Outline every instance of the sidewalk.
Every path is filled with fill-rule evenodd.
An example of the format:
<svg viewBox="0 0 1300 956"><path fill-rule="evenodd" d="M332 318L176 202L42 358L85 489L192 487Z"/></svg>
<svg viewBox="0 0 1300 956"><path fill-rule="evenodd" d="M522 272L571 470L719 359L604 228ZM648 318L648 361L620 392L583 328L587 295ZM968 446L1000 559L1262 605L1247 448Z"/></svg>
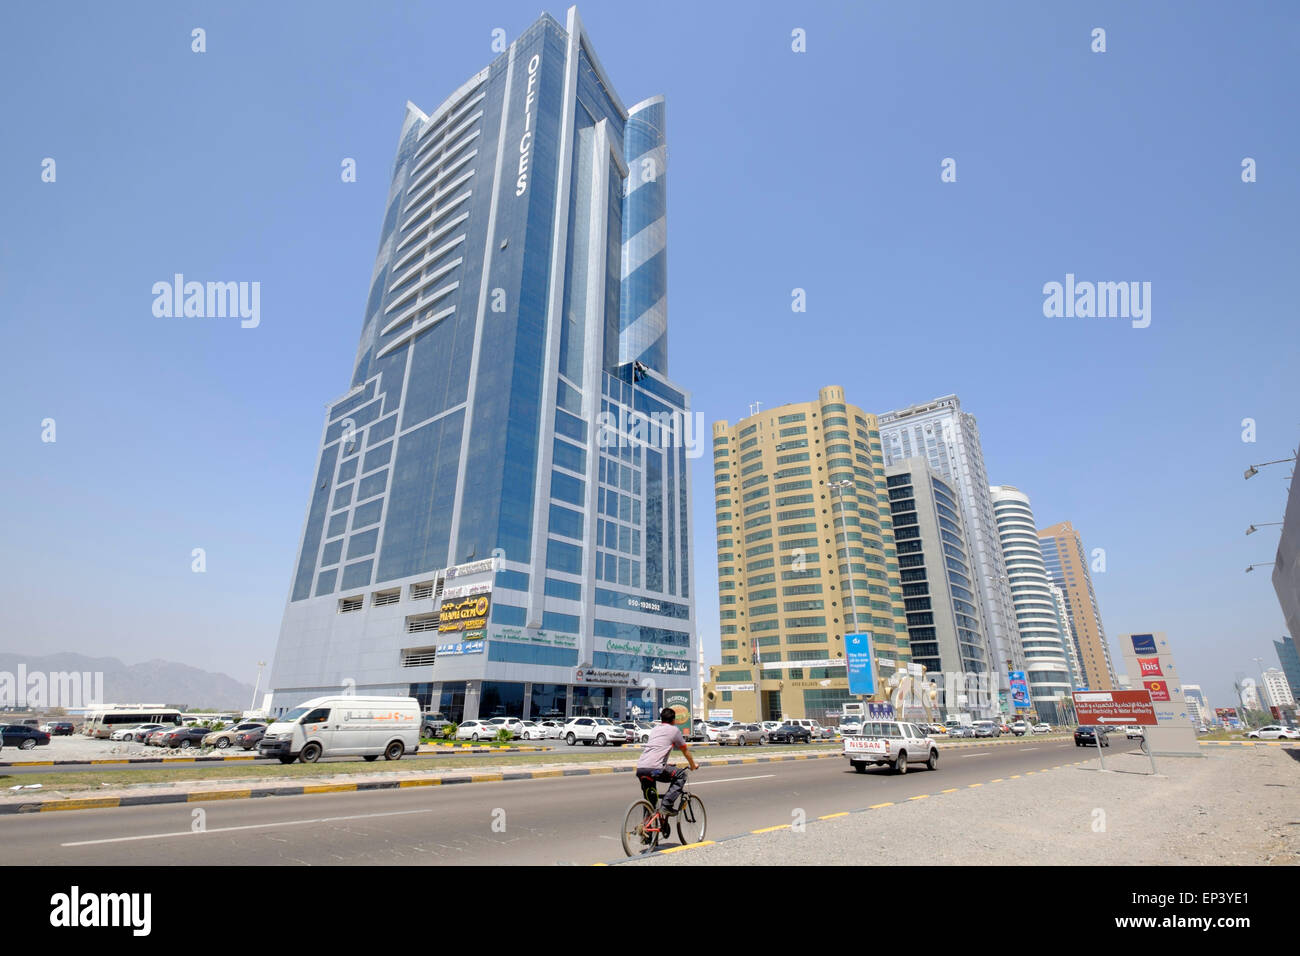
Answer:
<svg viewBox="0 0 1300 956"><path fill-rule="evenodd" d="M807 823L800 833L787 824L773 830L659 854L629 865L1001 865L1294 865L1300 862L1300 820L1295 797L1300 778L1300 751L1265 747L1209 749L1204 758L1157 758L1158 775L1152 776L1147 758L1136 754L1106 755L1107 772L1101 772L1096 757L1015 778L947 790L940 770L928 795ZM790 819L793 807L773 807L774 822Z"/></svg>

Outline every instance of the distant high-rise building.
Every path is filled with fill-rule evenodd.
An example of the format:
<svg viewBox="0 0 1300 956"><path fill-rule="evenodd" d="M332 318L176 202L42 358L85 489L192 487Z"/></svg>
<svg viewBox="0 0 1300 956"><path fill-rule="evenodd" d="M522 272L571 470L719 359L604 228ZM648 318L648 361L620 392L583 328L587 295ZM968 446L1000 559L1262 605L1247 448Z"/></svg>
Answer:
<svg viewBox="0 0 1300 956"><path fill-rule="evenodd" d="M1112 689L1115 685L1115 674L1084 549L1079 535L1068 521L1038 531L1046 571L1051 579L1066 594L1066 607L1072 632L1078 647L1084 680L1088 689Z"/></svg>
<svg viewBox="0 0 1300 956"><path fill-rule="evenodd" d="M885 472L893 521L912 661L924 666L941 689L967 694L969 712L985 718L997 713L993 685L985 686L983 700L970 700L972 687L965 674L989 675L990 668L977 605L977 588L956 490L934 472L923 458L913 457L886 467ZM945 698L943 705L951 709L958 704Z"/></svg>
<svg viewBox="0 0 1300 956"><path fill-rule="evenodd" d="M1280 665L1287 678L1288 684L1294 697L1300 698L1300 657L1294 639L1289 636L1285 636L1279 641L1273 641L1278 656Z"/></svg>
<svg viewBox="0 0 1300 956"><path fill-rule="evenodd" d="M625 107L573 8L564 25L544 14L429 113L407 103L350 388L328 410L270 682L276 711L322 693L411 694L455 720L496 716L647 715L657 709L656 690L693 686L696 661L691 570L689 460L700 448L687 393L667 379L664 106L659 96Z"/></svg>
<svg viewBox="0 0 1300 956"><path fill-rule="evenodd" d="M1057 624L1065 643L1070 670L1072 687L1077 688L1084 685L1084 676L1078 644L1070 624L1069 614L1065 592L1054 583L1048 583L1056 609Z"/></svg>
<svg viewBox="0 0 1300 956"><path fill-rule="evenodd" d="M922 457L937 474L958 492L968 549L976 580L981 623L997 685L1004 695L1009 691L1008 670L1024 670L1025 664L993 510L979 432L974 416L962 410L958 396L950 395L922 404L885 412L879 416L882 449L886 466L914 457ZM1010 714L1009 702L1004 712Z"/></svg>
<svg viewBox="0 0 1300 956"><path fill-rule="evenodd" d="M1012 486L991 486L990 492L1021 643L1025 657L1025 670L1033 706L1039 718L1052 724L1065 722L1064 700L1073 690L1067 642L1058 624L1056 599L1046 570L1029 497Z"/></svg>
<svg viewBox="0 0 1300 956"><path fill-rule="evenodd" d="M849 698L844 642L845 634L871 632L876 658L902 664L910 660L896 544L875 416L845 402L844 388L833 386L821 389L818 400L762 410L731 425L721 420L712 426L721 624L722 665L714 667L705 693L706 709L728 711L739 720L774 719L787 716L821 719L837 714ZM761 692L761 713L755 702Z"/></svg>
<svg viewBox="0 0 1300 956"><path fill-rule="evenodd" d="M1277 668L1269 668L1262 673L1266 705L1276 707L1295 707L1296 700L1291 690L1285 673Z"/></svg>
<svg viewBox="0 0 1300 956"><path fill-rule="evenodd" d="M1182 684L1185 701L1192 708L1197 724L1206 725L1212 722L1213 712L1200 685L1196 684Z"/></svg>

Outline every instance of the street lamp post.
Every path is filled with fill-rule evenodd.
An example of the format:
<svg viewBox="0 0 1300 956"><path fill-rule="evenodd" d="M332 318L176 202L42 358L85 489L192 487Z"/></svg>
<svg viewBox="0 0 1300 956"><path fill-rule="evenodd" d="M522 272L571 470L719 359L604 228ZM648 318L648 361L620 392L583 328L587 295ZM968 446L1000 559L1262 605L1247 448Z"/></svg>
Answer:
<svg viewBox="0 0 1300 956"><path fill-rule="evenodd" d="M258 672L251 704L249 709L253 711L257 710L257 696L260 689L260 682L262 674L262 669L266 666L266 662L262 661L257 661Z"/></svg>
<svg viewBox="0 0 1300 956"><path fill-rule="evenodd" d="M1277 522L1268 522L1256 524L1251 524L1248 528L1245 533L1248 536L1257 531L1261 527L1280 525L1284 525L1284 522L1281 521Z"/></svg>
<svg viewBox="0 0 1300 956"><path fill-rule="evenodd" d="M1297 456L1293 453L1292 457L1250 465L1244 473L1244 478L1248 480L1258 473L1259 468L1274 464L1290 462L1295 462Z"/></svg>
<svg viewBox="0 0 1300 956"><path fill-rule="evenodd" d="M849 600L852 614L852 633L859 633L859 623L853 579L852 562L846 521L844 511L844 489L854 486L854 482L849 478L829 483L833 493L839 500L839 514L841 530L845 545ZM848 617L846 613L845 622L847 636ZM847 673L847 656L846 658L846 675Z"/></svg>

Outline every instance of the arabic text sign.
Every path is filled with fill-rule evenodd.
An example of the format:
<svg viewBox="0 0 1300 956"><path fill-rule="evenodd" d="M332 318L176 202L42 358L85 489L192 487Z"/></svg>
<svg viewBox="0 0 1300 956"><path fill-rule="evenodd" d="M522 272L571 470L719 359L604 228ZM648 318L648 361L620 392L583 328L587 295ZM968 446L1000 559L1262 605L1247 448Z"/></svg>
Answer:
<svg viewBox="0 0 1300 956"><path fill-rule="evenodd" d="M1146 690L1134 691L1102 691L1074 692L1073 698L1078 721L1081 725L1095 724L1151 726L1157 726L1158 722L1150 695Z"/></svg>

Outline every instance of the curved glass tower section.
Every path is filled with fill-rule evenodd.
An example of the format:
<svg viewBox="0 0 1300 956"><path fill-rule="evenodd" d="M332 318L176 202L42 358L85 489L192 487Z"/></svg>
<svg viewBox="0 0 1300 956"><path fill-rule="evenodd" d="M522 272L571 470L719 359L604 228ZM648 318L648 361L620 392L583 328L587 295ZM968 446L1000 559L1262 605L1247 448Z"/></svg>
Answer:
<svg viewBox="0 0 1300 956"><path fill-rule="evenodd" d="M1025 494L1010 486L990 486L990 492L1020 638L1024 650L1026 676L1034 709L1040 719L1056 725L1066 720L1062 700L1072 692L1069 656L1058 622L1057 602L1047 573L1029 500Z"/></svg>
<svg viewBox="0 0 1300 956"><path fill-rule="evenodd" d="M623 364L637 361L663 375L667 375L667 312L666 177L665 104L662 96L655 96L630 108L624 132L624 156L628 171L625 187L623 234L622 295L620 319L619 362Z"/></svg>

